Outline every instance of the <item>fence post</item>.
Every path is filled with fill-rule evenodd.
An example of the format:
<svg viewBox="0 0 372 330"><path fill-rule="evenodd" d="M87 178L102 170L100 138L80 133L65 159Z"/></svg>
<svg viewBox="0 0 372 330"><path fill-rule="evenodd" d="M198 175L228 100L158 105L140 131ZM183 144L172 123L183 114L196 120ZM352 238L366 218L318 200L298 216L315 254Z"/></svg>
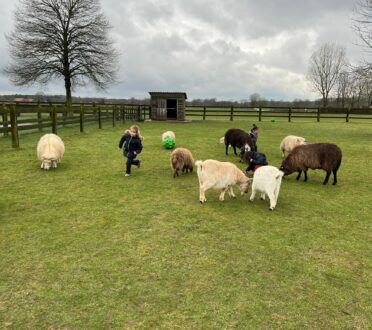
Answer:
<svg viewBox="0 0 372 330"><path fill-rule="evenodd" d="M349 122L350 111L350 107L348 107L346 113L346 122Z"/></svg>
<svg viewBox="0 0 372 330"><path fill-rule="evenodd" d="M125 123L125 105L122 105L122 122Z"/></svg>
<svg viewBox="0 0 372 330"><path fill-rule="evenodd" d="M259 107L259 122L263 121L262 120L262 107Z"/></svg>
<svg viewBox="0 0 372 330"><path fill-rule="evenodd" d="M116 125L116 105L113 106L112 115L112 126L115 127Z"/></svg>
<svg viewBox="0 0 372 330"><path fill-rule="evenodd" d="M292 109L293 108L289 107L288 116L288 122L291 122Z"/></svg>
<svg viewBox="0 0 372 330"><path fill-rule="evenodd" d="M204 104L203 109L203 120L206 120L206 107Z"/></svg>
<svg viewBox="0 0 372 330"><path fill-rule="evenodd" d="M38 130L41 131L42 131L42 116L40 102L38 105L37 117L38 123Z"/></svg>
<svg viewBox="0 0 372 330"><path fill-rule="evenodd" d="M234 108L232 104L231 106L230 115L230 121L233 121Z"/></svg>
<svg viewBox="0 0 372 330"><path fill-rule="evenodd" d="M3 130L3 134L4 136L8 136L9 135L8 130L8 111L7 107L3 104L2 109Z"/></svg>
<svg viewBox="0 0 372 330"><path fill-rule="evenodd" d="M84 106L80 105L80 131L82 134L84 131L84 112L83 107Z"/></svg>
<svg viewBox="0 0 372 330"><path fill-rule="evenodd" d="M56 106L52 106L52 133L57 134L57 111Z"/></svg>
<svg viewBox="0 0 372 330"><path fill-rule="evenodd" d="M320 106L317 110L317 122L320 122Z"/></svg>
<svg viewBox="0 0 372 330"><path fill-rule="evenodd" d="M102 129L102 121L101 112L101 108L99 105L98 110L98 119L99 129Z"/></svg>
<svg viewBox="0 0 372 330"><path fill-rule="evenodd" d="M143 109L143 118L145 121L146 117L146 106L145 106L141 109Z"/></svg>
<svg viewBox="0 0 372 330"><path fill-rule="evenodd" d="M19 148L19 138L18 129L16 108L15 105L12 105L10 109L10 115L11 129L12 143L12 147L15 148Z"/></svg>

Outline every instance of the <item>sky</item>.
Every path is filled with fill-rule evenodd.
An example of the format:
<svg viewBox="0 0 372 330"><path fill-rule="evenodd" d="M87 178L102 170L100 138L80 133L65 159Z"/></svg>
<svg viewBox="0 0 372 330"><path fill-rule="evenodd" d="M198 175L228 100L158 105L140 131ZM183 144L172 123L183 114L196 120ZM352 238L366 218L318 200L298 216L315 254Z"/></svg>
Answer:
<svg viewBox="0 0 372 330"><path fill-rule="evenodd" d="M350 62L356 64L361 61L363 54L356 35L352 28L353 9L357 0L201 0L101 0L102 10L112 27L110 35L120 55L118 81L105 91L98 91L91 85L76 88L73 92L74 96L117 98L147 98L149 91L186 92L189 100L210 98L239 101L248 100L253 93L258 93L263 98L276 100L315 99L320 97L315 94L306 78L310 55L324 43L331 42L344 46ZM10 62L5 35L14 29L14 12L19 0L0 0L0 69ZM63 79L54 81L45 86L36 85L22 88L13 85L1 70L0 75L0 94L26 93L65 94Z"/></svg>

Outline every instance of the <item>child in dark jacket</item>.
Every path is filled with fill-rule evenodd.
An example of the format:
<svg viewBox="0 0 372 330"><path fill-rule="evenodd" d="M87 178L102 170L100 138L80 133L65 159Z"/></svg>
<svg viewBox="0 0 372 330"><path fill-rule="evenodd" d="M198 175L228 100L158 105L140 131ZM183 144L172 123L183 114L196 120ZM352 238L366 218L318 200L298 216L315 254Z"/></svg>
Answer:
<svg viewBox="0 0 372 330"><path fill-rule="evenodd" d="M255 124L253 124L251 129L249 133L250 137L251 135L253 147L252 150L253 151L257 152L257 144L259 129Z"/></svg>
<svg viewBox="0 0 372 330"><path fill-rule="evenodd" d="M242 152L244 150L241 150L241 161L247 163L248 163L248 168L247 166L246 172L253 171L253 172L258 168L262 166L268 165L267 159L265 154L252 151Z"/></svg>
<svg viewBox="0 0 372 330"><path fill-rule="evenodd" d="M138 126L134 125L128 130L126 130L119 143L120 150L124 144L123 153L124 157L127 157L126 168L126 172L125 176L131 176L131 165L135 165L139 168L141 163L140 160L135 159L139 153L143 150L142 142L143 138L140 133Z"/></svg>

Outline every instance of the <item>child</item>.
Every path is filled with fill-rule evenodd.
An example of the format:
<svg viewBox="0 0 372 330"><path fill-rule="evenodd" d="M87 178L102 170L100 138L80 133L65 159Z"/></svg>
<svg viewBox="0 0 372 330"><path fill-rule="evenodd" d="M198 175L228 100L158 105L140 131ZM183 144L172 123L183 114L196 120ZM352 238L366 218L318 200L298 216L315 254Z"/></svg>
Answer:
<svg viewBox="0 0 372 330"><path fill-rule="evenodd" d="M258 152L257 151L257 144L259 129L255 124L253 124L249 134L251 134L250 135L252 139L253 146L252 151Z"/></svg>
<svg viewBox="0 0 372 330"><path fill-rule="evenodd" d="M241 161L249 164L246 170L246 172L248 172L252 170L253 172L258 168L262 166L268 165L267 159L265 154L252 151L248 151L243 154L243 156L241 153Z"/></svg>
<svg viewBox="0 0 372 330"><path fill-rule="evenodd" d="M119 148L121 149L124 143L124 149L123 153L124 157L127 157L126 168L126 172L125 176L127 177L131 175L131 164L136 165L139 169L141 164L140 160L135 159L139 153L141 153L143 147L142 144L143 137L140 134L139 127L135 125L132 125L129 130L126 130L119 143Z"/></svg>

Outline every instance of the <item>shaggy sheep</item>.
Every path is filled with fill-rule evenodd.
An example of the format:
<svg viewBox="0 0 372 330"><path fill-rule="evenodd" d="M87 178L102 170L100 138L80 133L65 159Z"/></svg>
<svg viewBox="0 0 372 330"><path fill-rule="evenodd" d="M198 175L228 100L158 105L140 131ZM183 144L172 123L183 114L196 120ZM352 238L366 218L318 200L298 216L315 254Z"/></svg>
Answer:
<svg viewBox="0 0 372 330"><path fill-rule="evenodd" d="M228 155L228 148L230 144L232 146L234 150L234 154L237 155L236 148L236 147L240 148L245 147L245 151L250 151L253 147L252 139L250 135L246 132L240 129L229 129L225 134L224 141L226 148L226 155Z"/></svg>
<svg viewBox="0 0 372 330"><path fill-rule="evenodd" d="M280 150L282 153L282 157L284 157L286 152L289 154L296 146L301 145L306 145L306 139L302 137L291 135L289 135L282 140L280 144Z"/></svg>
<svg viewBox="0 0 372 330"><path fill-rule="evenodd" d="M315 144L301 145L294 148L292 152L283 160L280 169L286 176L296 171L300 172L299 173L296 179L298 181L303 170L305 177L304 181L307 182L307 169L324 169L327 173L323 185L327 184L331 173L333 171L334 180L333 185L337 184L337 172L340 166L342 158L342 153L340 149L337 145L328 143L317 143Z"/></svg>
<svg viewBox="0 0 372 330"><path fill-rule="evenodd" d="M163 143L165 139L169 138L173 140L174 142L175 140L175 133L172 131L167 131L163 133L162 136L162 141Z"/></svg>
<svg viewBox="0 0 372 330"><path fill-rule="evenodd" d="M180 171L188 173L188 171L192 172L193 170L194 162L193 157L191 153L188 149L182 148L176 148L171 154L171 165L174 171L173 175L173 179L174 178L179 175L177 171Z"/></svg>
<svg viewBox="0 0 372 330"><path fill-rule="evenodd" d="M273 210L276 206L280 188L282 180L284 173L273 166L267 165L268 166L263 166L257 169L254 173L252 187L252 193L250 197L250 201L253 202L255 197L256 192L261 192L261 199L265 200L265 197L267 194L270 200L270 205L269 210Z"/></svg>
<svg viewBox="0 0 372 330"><path fill-rule="evenodd" d="M224 196L227 190L230 197L235 197L232 187L234 185L239 185L242 194L248 192L248 187L250 179L244 175L244 173L234 164L227 162L221 162L214 160L209 160L203 161L199 160L194 163L196 164L200 188L200 195L199 199L201 203L206 202L205 192L210 188L217 189L221 189L222 191L219 197L220 202L224 200Z"/></svg>
<svg viewBox="0 0 372 330"><path fill-rule="evenodd" d="M41 137L38 143L37 148L37 155L39 160L41 160L41 168L47 170L51 167L57 168L57 163L60 162L65 151L65 147L63 142L61 138L57 135L50 133L52 134L46 134Z"/></svg>

